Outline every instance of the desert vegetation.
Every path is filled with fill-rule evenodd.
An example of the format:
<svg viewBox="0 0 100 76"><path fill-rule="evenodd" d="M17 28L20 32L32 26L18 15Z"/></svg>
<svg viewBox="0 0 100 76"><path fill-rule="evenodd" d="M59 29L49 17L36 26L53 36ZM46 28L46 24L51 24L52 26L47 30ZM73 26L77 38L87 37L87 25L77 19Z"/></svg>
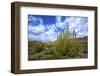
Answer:
<svg viewBox="0 0 100 76"><path fill-rule="evenodd" d="M86 50L88 49L87 36L79 38L76 38L76 34L74 29L71 33L71 31L69 31L69 27L68 25L67 29L62 32L58 34L57 33L57 38L56 40L52 42L52 41L45 42L39 41L34 41L36 40L32 41L29 41L28 44L28 59L31 60L43 60L58 59L69 59L73 58L71 59L82 58L87 58L88 51Z"/></svg>

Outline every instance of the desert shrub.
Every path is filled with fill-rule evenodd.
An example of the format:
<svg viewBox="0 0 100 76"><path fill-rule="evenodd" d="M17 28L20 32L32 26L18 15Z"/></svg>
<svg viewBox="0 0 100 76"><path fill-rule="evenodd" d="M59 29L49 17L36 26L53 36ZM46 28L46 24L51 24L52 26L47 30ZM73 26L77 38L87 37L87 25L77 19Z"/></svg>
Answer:
<svg viewBox="0 0 100 76"><path fill-rule="evenodd" d="M33 55L33 59L36 60L41 59L42 56L45 56L46 51L42 51L39 53L37 53Z"/></svg>
<svg viewBox="0 0 100 76"><path fill-rule="evenodd" d="M45 48L44 44L40 43L37 43L35 46L35 50L38 52L40 52L45 49Z"/></svg>

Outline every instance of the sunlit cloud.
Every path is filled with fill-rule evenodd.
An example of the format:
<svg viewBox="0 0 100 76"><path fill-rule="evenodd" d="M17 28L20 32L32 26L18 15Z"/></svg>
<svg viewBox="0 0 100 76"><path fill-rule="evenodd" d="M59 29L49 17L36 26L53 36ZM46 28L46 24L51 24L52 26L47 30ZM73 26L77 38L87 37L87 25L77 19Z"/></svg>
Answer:
<svg viewBox="0 0 100 76"><path fill-rule="evenodd" d="M63 16L45 16L33 15L29 15L28 18L28 35L29 33L28 37L29 41L31 41L36 40L45 42L49 41L53 41L56 40L57 34L61 32L63 29L67 29L67 26L69 26L69 30L71 31L75 30L76 34L76 37L81 37L88 36L88 18L86 17L82 17L66 16L67 17Z"/></svg>

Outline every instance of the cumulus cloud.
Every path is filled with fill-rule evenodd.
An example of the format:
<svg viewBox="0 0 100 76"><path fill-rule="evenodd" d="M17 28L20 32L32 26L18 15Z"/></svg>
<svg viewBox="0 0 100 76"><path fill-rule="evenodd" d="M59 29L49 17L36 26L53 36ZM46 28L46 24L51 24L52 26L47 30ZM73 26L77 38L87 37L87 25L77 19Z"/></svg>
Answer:
<svg viewBox="0 0 100 76"><path fill-rule="evenodd" d="M62 16L55 16L55 20L56 19L54 24L43 24L43 22L44 22L42 18L40 17L37 18L36 16L29 16L28 19L28 34L29 34L28 36L29 40L33 41L32 40L44 41L42 42L52 41L56 40L57 33L58 35L63 29L67 29L67 26L69 26L69 30L71 31L75 30L76 34L77 37L81 37L88 36L88 18L86 17L73 17L75 16L71 17L67 17L67 15L63 21L61 20L62 18Z"/></svg>
<svg viewBox="0 0 100 76"><path fill-rule="evenodd" d="M61 21L61 16L57 16L56 18L56 22L60 23Z"/></svg>
<svg viewBox="0 0 100 76"><path fill-rule="evenodd" d="M86 17L71 17L67 18L66 16L66 21L65 22L69 23L67 24L69 27L70 32L71 31L75 30L76 34L77 37L81 37L89 35L88 34L88 18ZM81 33L81 34L80 35L80 33Z"/></svg>

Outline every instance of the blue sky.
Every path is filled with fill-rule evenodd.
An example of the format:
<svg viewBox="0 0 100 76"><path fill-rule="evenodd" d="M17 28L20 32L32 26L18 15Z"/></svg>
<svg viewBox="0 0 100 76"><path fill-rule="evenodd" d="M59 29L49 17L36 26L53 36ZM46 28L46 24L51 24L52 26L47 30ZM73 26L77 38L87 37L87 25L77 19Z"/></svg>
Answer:
<svg viewBox="0 0 100 76"><path fill-rule="evenodd" d="M72 16L56 16L40 15L28 15L28 37L29 41L33 41L34 40L46 42L49 41L55 41L57 37L56 38L57 34L61 33L65 28L66 30L68 25L69 27L69 29L71 33L74 29L76 33L76 37L81 37L88 36L88 17L84 17Z"/></svg>

